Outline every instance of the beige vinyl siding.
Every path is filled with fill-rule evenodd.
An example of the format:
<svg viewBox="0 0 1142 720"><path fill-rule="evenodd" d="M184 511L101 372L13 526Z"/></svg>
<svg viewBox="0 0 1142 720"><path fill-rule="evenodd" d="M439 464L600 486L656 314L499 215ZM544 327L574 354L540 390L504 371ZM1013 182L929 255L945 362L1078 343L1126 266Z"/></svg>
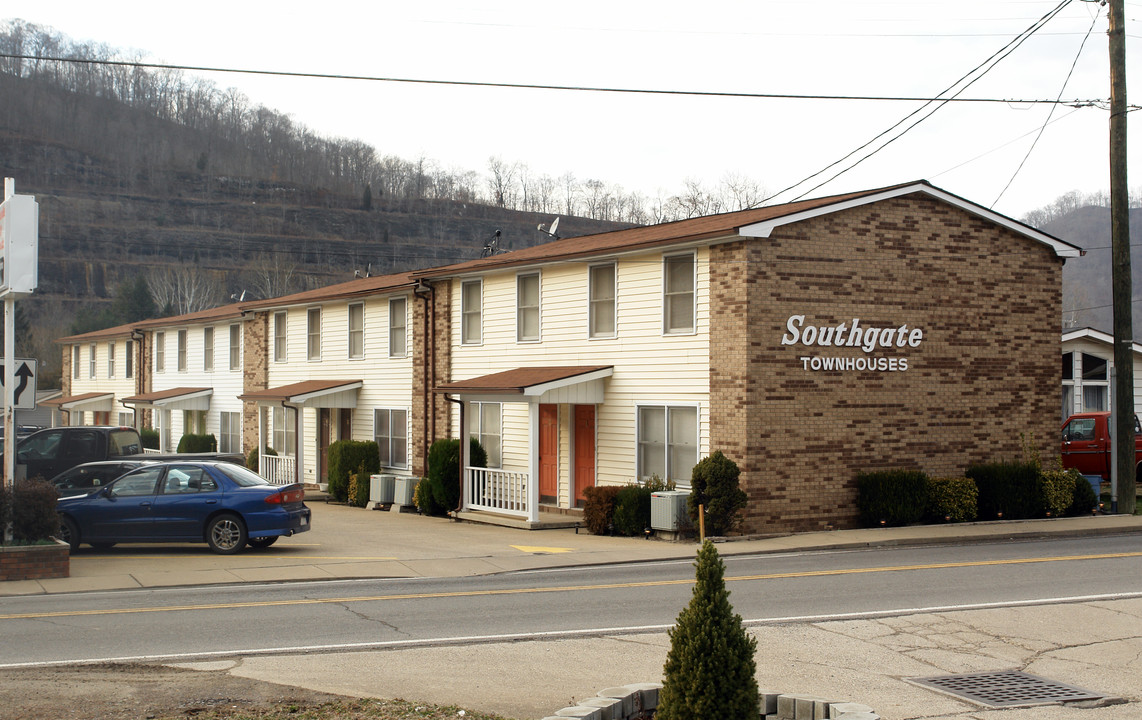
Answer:
<svg viewBox="0 0 1142 720"><path fill-rule="evenodd" d="M605 402L597 408L597 484L619 484L633 481L637 469L636 408L639 403L699 405L699 458L709 453L709 252L703 247L696 252L696 333L679 335L663 335L663 254L659 252L619 258L616 263L616 338L588 339L588 267L595 262L568 263L542 267L541 300L542 342L522 344L516 342L515 302L517 269L483 276L483 345L462 346L459 333L460 279L453 281L453 381L526 366L561 366L614 365L613 376L605 380ZM504 404L504 470L527 471L527 407L523 402ZM570 456L570 447L560 447L561 502L566 502L571 470L565 467ZM567 406L560 406L561 444L570 433ZM455 418L452 431L459 430Z"/></svg>
<svg viewBox="0 0 1142 720"><path fill-rule="evenodd" d="M320 363L309 362L305 356L306 344L294 338L304 338L307 326L307 310L313 306L291 308L287 310L288 360L283 363L268 363L268 387L272 388L308 380L361 380L363 384L358 392L357 407L351 410L352 440L373 441L373 410L379 408L402 409L412 413L412 365L411 350L406 357L390 358L388 351L389 297L405 297L409 316L406 333L406 344L409 348L415 329L411 320L413 297L406 293L395 295L379 295L364 299L364 358L348 358L348 306L362 300L329 302L321 305L321 327L322 359ZM304 442L302 471L304 482L317 482L318 412L315 408L301 410L302 436L299 441ZM272 351L272 336L268 340ZM334 438L337 430L334 419Z"/></svg>
<svg viewBox="0 0 1142 720"><path fill-rule="evenodd" d="M96 371L94 379L89 377L89 354L90 342L79 343L80 353L80 373L78 378L72 377L70 394L74 396L93 392L114 394L110 417L112 424L118 423L118 413L129 411L118 402L122 398L135 395L134 379L125 377L126 369L126 348L129 337L115 338L115 378L107 378L109 340L96 341ZM88 411L85 415L85 421L90 424L93 416ZM74 360L74 349L70 351Z"/></svg>

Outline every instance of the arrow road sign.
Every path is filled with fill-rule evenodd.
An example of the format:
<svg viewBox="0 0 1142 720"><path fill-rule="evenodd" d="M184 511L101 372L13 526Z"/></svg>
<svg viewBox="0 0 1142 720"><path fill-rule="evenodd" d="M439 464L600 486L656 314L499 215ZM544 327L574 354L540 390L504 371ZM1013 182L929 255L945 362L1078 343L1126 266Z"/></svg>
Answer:
<svg viewBox="0 0 1142 720"><path fill-rule="evenodd" d="M13 407L17 409L35 409L36 381L36 369L37 363L35 359L22 359L16 358L15 363L16 368L14 373L16 384L14 392ZM0 358L0 386L3 386L6 376L4 362Z"/></svg>

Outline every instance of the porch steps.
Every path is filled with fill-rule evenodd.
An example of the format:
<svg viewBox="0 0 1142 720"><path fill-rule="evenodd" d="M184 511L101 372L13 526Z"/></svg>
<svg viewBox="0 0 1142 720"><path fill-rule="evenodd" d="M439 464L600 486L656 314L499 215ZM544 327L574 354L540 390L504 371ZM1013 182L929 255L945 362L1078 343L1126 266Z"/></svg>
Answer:
<svg viewBox="0 0 1142 720"><path fill-rule="evenodd" d="M461 511L453 514L459 521L529 530L559 529L576 528L582 524L582 513L570 513L548 512L540 510L538 522L530 522L524 518L482 511Z"/></svg>

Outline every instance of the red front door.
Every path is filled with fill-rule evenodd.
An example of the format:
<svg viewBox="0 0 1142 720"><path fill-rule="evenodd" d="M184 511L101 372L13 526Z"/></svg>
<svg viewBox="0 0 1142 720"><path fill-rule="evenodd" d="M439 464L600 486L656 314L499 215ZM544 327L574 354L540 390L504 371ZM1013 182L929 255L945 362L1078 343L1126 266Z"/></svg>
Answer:
<svg viewBox="0 0 1142 720"><path fill-rule="evenodd" d="M556 503L558 492L558 445L559 439L558 406L554 404L541 404L539 410L540 427L539 442L539 491L541 503Z"/></svg>
<svg viewBox="0 0 1142 720"><path fill-rule="evenodd" d="M595 405L575 405L574 410L574 479L576 506L581 506L585 503L584 489L595 486Z"/></svg>

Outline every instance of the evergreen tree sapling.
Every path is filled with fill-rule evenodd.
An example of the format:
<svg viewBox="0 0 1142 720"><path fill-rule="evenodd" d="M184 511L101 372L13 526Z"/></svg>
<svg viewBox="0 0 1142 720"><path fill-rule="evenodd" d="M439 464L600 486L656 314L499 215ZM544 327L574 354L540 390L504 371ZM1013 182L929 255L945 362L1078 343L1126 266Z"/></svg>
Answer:
<svg viewBox="0 0 1142 720"><path fill-rule="evenodd" d="M690 604L681 612L669 634L671 645L664 668L664 685L660 692L656 720L755 720L759 715L758 685L756 679L756 639L746 632L740 616L733 612L724 583L724 566L713 543L707 540L699 551L696 564L696 582Z"/></svg>
<svg viewBox="0 0 1142 720"><path fill-rule="evenodd" d="M688 507L691 519L697 527L699 522L699 506L705 507L705 533L710 536L723 536L733 530L741 521L740 511L745 508L749 498L739 484L740 469L719 450L700 461L692 470L691 493L688 499Z"/></svg>

